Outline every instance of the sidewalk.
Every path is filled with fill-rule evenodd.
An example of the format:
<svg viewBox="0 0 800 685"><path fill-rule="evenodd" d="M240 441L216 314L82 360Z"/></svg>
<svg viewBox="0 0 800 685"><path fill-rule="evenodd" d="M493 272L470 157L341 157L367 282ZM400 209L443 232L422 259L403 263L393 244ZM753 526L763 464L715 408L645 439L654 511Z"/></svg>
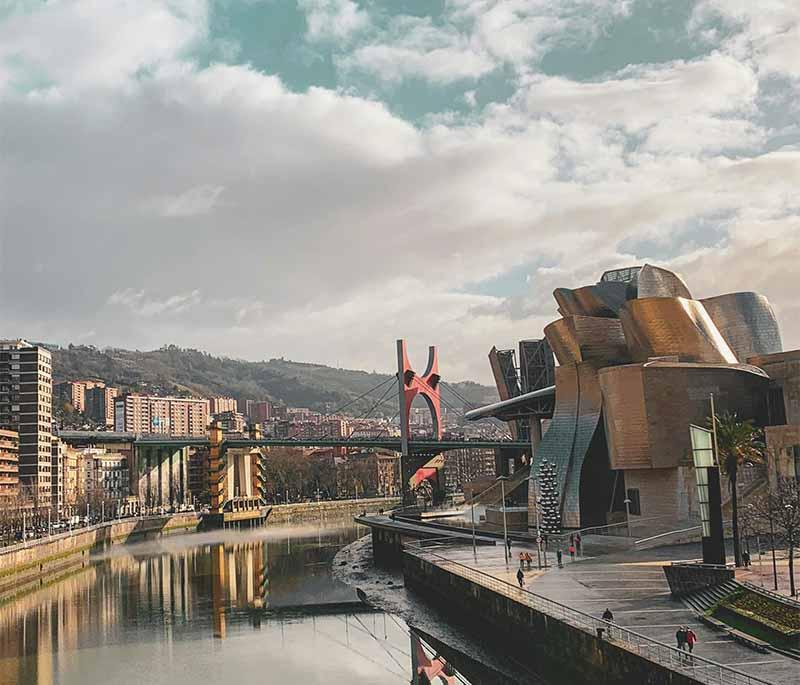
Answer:
<svg viewBox="0 0 800 685"><path fill-rule="evenodd" d="M607 607L613 612L614 622L645 636L671 646L675 646L675 633L680 625L690 626L700 639L694 650L697 655L762 679L787 685L800 685L800 662L775 653L761 654L707 628L679 601L672 600L662 568L665 563L696 558L700 546L688 545L634 552L630 551L593 557L581 557L572 562L567 554L563 568L536 569L536 547L514 543L507 566L502 545L477 548L477 564L470 546L444 547L436 552L449 560L480 571L517 587L518 552L527 550L534 558L533 571L525 571L525 588L529 591L599 618ZM549 564L555 564L555 556L551 551L547 556ZM591 552L591 545L584 544L585 550Z"/></svg>

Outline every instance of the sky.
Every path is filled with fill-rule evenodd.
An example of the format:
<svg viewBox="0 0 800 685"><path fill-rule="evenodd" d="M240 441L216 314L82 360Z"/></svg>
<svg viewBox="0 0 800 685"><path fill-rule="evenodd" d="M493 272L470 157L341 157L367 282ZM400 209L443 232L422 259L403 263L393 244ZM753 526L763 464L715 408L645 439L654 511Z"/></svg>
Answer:
<svg viewBox="0 0 800 685"><path fill-rule="evenodd" d="M423 367L428 344L439 345L443 377L489 382L488 350L541 336L542 327L558 317L552 289L592 284L609 268L651 263L678 271L697 298L752 289L769 297L781 322L785 349L800 347L800 4L795 0L158 0L0 0L0 336L143 349L172 344L250 360L277 357L385 372L395 367L394 339L408 338L412 361Z"/></svg>

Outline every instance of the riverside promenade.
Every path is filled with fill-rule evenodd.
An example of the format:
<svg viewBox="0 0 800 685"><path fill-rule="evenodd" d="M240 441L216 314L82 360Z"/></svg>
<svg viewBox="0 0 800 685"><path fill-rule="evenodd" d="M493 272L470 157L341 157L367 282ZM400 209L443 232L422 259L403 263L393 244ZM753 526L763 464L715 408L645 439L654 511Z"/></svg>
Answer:
<svg viewBox="0 0 800 685"><path fill-rule="evenodd" d="M652 664L653 672L644 682L676 682L747 685L759 685L765 683L800 684L800 662L776 653L761 654L705 627L682 603L671 598L662 568L668 562L690 560L698 557L693 545L638 551L626 550L608 553L608 542L600 538L596 541L584 538L584 556L572 561L567 554L562 569L555 567L555 554L548 553L550 568L543 572L536 569L536 549L529 546L514 543L507 566L502 545L473 548L463 544L423 542L407 546L408 556L413 558L410 586L417 590L427 582L436 583L431 566L470 585L463 589L477 597L484 588L496 596L486 606L492 611L499 606L498 597L514 603L498 611L500 622L507 615L512 622L520 610L529 610L531 615L518 623L521 629L534 624L534 615L546 617L538 630L532 632L533 641L546 640L554 625L546 620L551 617L586 636L576 642L575 658L585 661L588 668L617 671L607 682L625 682L622 670L638 667L624 654L635 655ZM692 655L676 650L674 633L680 625L689 625L697 634L700 640ZM534 558L533 571L525 571L524 590L517 585L518 553L527 550ZM446 602L456 603L459 599L442 582L435 589ZM600 618L606 607L614 613L614 621L610 626ZM545 645L539 659L545 662L549 656ZM418 573L413 569L420 564L429 565ZM604 628L603 638L597 639L597 628ZM563 639L573 641L576 637L564 634Z"/></svg>

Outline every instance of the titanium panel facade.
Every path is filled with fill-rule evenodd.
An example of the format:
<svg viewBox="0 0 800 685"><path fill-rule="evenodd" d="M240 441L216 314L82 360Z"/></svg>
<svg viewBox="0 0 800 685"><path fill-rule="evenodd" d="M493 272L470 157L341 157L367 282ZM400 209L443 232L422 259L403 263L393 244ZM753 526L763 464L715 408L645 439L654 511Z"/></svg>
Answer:
<svg viewBox="0 0 800 685"><path fill-rule="evenodd" d="M569 527L581 527L581 493L580 484L583 467L597 430L601 425L602 399L597 375L598 365L588 362L559 366L556 370L556 394L557 400L554 415L537 451L533 474L537 477L542 460L547 460L556 465L562 511L562 525ZM529 508L534 503L532 480L529 485Z"/></svg>
<svg viewBox="0 0 800 685"><path fill-rule="evenodd" d="M683 280L677 274L665 269L646 264L638 273L638 298L642 299L658 297L678 297L692 300L692 295Z"/></svg>
<svg viewBox="0 0 800 685"><path fill-rule="evenodd" d="M623 328L619 319L581 316L570 316L556 321L545 327L545 334L550 345L553 349L560 364L582 361L600 361L610 364L624 363L630 360Z"/></svg>
<svg viewBox="0 0 800 685"><path fill-rule="evenodd" d="M767 298L754 292L741 292L727 294L702 300L703 304L712 320L740 362L745 362L749 357L777 353L782 351L782 344L780 330L773 310Z"/></svg>
<svg viewBox="0 0 800 685"><path fill-rule="evenodd" d="M736 364L738 361L700 301L672 297L629 300L620 311L620 318L633 361L643 362L655 357L674 357L682 361L695 362Z"/></svg>
<svg viewBox="0 0 800 685"><path fill-rule="evenodd" d="M559 307L559 312L565 317L571 315L601 317L616 317L620 307L628 298L628 285L623 282L608 281L576 289L560 288L556 289L553 294Z"/></svg>

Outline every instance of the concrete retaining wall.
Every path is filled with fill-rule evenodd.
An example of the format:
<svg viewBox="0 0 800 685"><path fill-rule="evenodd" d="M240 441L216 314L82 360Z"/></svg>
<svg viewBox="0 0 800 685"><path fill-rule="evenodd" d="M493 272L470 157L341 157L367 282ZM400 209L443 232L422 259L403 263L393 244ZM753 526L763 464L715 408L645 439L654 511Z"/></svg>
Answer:
<svg viewBox="0 0 800 685"><path fill-rule="evenodd" d="M701 589L721 585L735 578L735 570L723 567L699 564L673 564L662 566L673 597L679 597Z"/></svg>
<svg viewBox="0 0 800 685"><path fill-rule="evenodd" d="M401 502L400 498L373 498L375 499L341 500L273 505L272 510L267 520L268 525L272 523L288 524L306 522L330 521L350 519L364 511L368 513L374 513L381 509L385 511L398 507Z"/></svg>
<svg viewBox="0 0 800 685"><path fill-rule="evenodd" d="M173 515L126 519L105 523L50 537L29 541L0 550L0 600L23 591L31 586L44 584L50 576L63 573L68 569L85 563L92 552L104 549L110 545L143 538L157 537L166 534L195 531L199 520L195 514L177 514Z"/></svg>
<svg viewBox="0 0 800 685"><path fill-rule="evenodd" d="M641 683L651 685L696 685L699 681L656 664L607 640L602 640L584 631L537 611L465 578L459 576L411 554L404 554L403 567L406 585L458 619L481 640L494 643L497 648L552 683L589 683L600 685L629 685Z"/></svg>

